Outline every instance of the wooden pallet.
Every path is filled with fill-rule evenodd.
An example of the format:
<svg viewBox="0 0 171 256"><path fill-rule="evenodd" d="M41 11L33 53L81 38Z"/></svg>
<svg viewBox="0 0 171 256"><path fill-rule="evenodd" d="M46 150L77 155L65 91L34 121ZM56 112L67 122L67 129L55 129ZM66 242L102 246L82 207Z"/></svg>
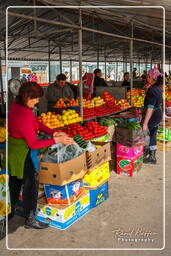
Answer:
<svg viewBox="0 0 171 256"><path fill-rule="evenodd" d="M163 145L165 142L165 151L171 151L171 141L167 142L160 141L157 143L157 147L158 151L163 151L164 149L164 145Z"/></svg>

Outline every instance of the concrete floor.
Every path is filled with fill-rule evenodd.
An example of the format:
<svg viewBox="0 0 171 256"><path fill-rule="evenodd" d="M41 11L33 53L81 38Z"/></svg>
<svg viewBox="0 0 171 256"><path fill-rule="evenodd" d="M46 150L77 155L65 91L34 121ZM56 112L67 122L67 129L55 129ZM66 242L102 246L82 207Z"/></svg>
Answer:
<svg viewBox="0 0 171 256"><path fill-rule="evenodd" d="M52 228L45 230L25 230L23 227L23 218L16 216L10 223L8 242L9 248L61 248L59 247L67 248L111 248L115 249L120 248L154 248L158 249L163 247L163 160L162 152L158 152L158 163L156 166L148 165L144 165L142 172L132 178L120 176L112 173L109 183L109 196L108 200L96 208L87 213L84 217L68 229L66 231L62 231ZM150 255L171 255L171 246L169 243L171 224L169 220L171 213L171 205L169 201L171 194L170 186L171 176L170 168L171 162L171 152L166 152L166 159L167 160L166 167L166 246L164 250L152 251L148 250L124 251L115 250L117 251L97 251L93 250L89 251L52 251L48 250L44 251L9 251L5 249L5 239L0 242L0 255L6 255L11 256L15 255L34 256L43 255L50 256L75 255L73 256L104 255L121 255L125 256L134 255L138 256L143 255L147 256ZM118 229L128 231L134 229L134 234L139 229L146 231L157 233L150 237L155 240L152 242L121 242L116 239L115 232Z"/></svg>

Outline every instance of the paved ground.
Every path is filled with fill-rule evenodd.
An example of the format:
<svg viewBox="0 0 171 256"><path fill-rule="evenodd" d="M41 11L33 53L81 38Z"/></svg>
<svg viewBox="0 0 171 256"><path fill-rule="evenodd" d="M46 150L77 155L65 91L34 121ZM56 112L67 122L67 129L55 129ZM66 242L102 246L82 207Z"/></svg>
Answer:
<svg viewBox="0 0 171 256"><path fill-rule="evenodd" d="M62 247L67 248L116 248L163 248L163 166L163 157L161 152L158 153L158 164L155 166L147 165L143 167L143 171L138 175L132 178L117 176L113 172L109 184L109 197L107 201L91 211L66 231L62 231L52 228L40 231L34 230L25 230L23 227L23 218L17 217L10 222L10 226L8 238L8 244L10 248L58 248ZM158 251L137 251L98 251L93 250L89 251L17 251L8 251L4 249L5 245L5 240L0 241L0 254L11 256L15 255L34 256L43 255L50 256L74 255L78 256L99 255L121 255L125 256L134 255L138 256L143 255L147 256L150 255L171 255L171 247L169 243L169 237L171 226L169 219L171 212L171 206L168 201L171 195L170 185L171 177L170 167L171 163L171 153L167 151L166 156L166 217L166 249ZM136 232L141 229L143 231L153 232L153 235L148 237L154 240L153 242L119 242L115 236L115 230L121 230L127 232L133 229L132 237L134 237Z"/></svg>

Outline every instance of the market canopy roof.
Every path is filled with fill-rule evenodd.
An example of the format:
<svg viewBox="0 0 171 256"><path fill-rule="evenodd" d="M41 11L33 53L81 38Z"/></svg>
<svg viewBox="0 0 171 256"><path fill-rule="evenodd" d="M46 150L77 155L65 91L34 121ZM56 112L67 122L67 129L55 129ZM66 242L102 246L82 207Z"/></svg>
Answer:
<svg viewBox="0 0 171 256"><path fill-rule="evenodd" d="M21 0L16 0L14 5L14 1L10 0L1 0L0 23L0 46L2 59L5 57L5 33L6 29L5 22L5 10L9 5L14 7L8 9L8 56L10 59L31 60L46 60L50 57L51 60L59 60L60 52L63 60L78 60L78 44L79 10L76 8L49 8L46 6L61 6L70 7L74 5L90 6L91 7L82 9L82 26L86 29L83 29L83 61L105 61L103 60L111 61L122 60L129 62L129 39L131 36L132 25L134 42L133 49L135 62L140 59L144 62L152 60L155 61L161 59L162 53L163 27L163 8L144 8L142 5L150 6L160 6L162 1L146 0L105 0L105 2L94 0L79 1L67 0L35 0L31 1ZM171 20L170 16L171 10L171 2L164 0L162 3L166 10L166 59L171 58ZM141 8L91 8L98 5L101 6L111 5L122 6L134 6L141 5ZM44 8L17 8L17 6L31 6L35 4L38 6L44 6ZM153 41L154 44L147 42L145 41ZM64 23L62 27L60 23ZM97 33L100 29L101 33ZM117 36L110 36L114 34Z"/></svg>

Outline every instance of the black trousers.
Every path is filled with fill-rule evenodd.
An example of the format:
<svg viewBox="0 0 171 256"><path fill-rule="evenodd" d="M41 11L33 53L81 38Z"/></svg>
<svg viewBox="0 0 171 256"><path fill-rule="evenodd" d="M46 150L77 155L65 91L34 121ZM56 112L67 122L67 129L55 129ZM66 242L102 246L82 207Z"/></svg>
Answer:
<svg viewBox="0 0 171 256"><path fill-rule="evenodd" d="M38 192L38 177L33 164L30 155L30 151L26 157L24 169L23 179L18 179L18 178L14 176L10 176L9 180L9 184L11 203L12 207L14 207L17 203L19 198L19 194L21 190L22 184L23 186L23 202L24 212L26 217L29 215L30 211L36 211L37 202Z"/></svg>
<svg viewBox="0 0 171 256"><path fill-rule="evenodd" d="M150 138L150 142L149 146L156 146L157 144L157 136L158 126L156 127L149 127Z"/></svg>

